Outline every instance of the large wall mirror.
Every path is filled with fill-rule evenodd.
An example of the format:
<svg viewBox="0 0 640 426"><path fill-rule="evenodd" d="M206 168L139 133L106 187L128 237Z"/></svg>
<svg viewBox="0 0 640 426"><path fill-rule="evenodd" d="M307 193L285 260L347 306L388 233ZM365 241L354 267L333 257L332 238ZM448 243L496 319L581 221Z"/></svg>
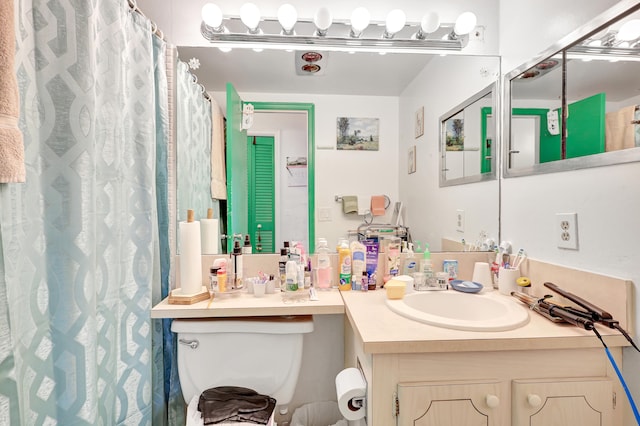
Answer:
<svg viewBox="0 0 640 426"><path fill-rule="evenodd" d="M505 140L503 151L504 177L511 177L640 161L640 10L638 2L622 2L570 34L537 58L522 65L505 76Z"/></svg>
<svg viewBox="0 0 640 426"><path fill-rule="evenodd" d="M493 111L497 111L496 102L498 98L497 83L493 83L470 97L443 115L440 119L440 177L439 182L441 187L481 181L495 179L496 175L495 171L496 165L494 151L495 147L496 121Z"/></svg>

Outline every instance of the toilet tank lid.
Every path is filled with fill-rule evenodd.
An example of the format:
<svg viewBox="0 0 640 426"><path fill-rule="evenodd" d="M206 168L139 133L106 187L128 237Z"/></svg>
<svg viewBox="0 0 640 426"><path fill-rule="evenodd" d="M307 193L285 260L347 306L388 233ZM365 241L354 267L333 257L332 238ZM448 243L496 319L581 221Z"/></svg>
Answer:
<svg viewBox="0 0 640 426"><path fill-rule="evenodd" d="M298 316L251 317L216 318L198 319L176 319L172 321L171 330L176 333L254 333L277 334L294 334L309 333L313 331L313 319L311 315L300 315Z"/></svg>

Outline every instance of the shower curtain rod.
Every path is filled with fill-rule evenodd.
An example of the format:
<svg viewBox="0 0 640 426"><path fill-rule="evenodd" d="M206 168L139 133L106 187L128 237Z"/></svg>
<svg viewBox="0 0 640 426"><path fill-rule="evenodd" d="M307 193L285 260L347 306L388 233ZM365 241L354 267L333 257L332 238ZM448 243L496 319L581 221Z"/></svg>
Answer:
<svg viewBox="0 0 640 426"><path fill-rule="evenodd" d="M152 34L158 37L163 41L167 42L164 33L158 28L157 24L146 16L140 9L137 5L136 0L127 0L128 4L132 11L139 14L150 21L151 25L151 30ZM198 83L198 80L196 75L192 73L189 67L187 67L189 73L192 77L194 83L199 85L203 94L203 96L207 101L211 102L211 98L206 89L203 85Z"/></svg>

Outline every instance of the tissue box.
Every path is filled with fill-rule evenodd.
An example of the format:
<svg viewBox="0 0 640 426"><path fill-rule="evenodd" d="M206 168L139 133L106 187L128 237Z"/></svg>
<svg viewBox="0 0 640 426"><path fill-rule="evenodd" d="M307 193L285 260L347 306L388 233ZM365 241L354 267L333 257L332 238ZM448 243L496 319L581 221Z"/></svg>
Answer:
<svg viewBox="0 0 640 426"><path fill-rule="evenodd" d="M394 279L390 279L384 286L386 290L386 294L388 299L401 299L404 297L406 288L406 283L402 281Z"/></svg>

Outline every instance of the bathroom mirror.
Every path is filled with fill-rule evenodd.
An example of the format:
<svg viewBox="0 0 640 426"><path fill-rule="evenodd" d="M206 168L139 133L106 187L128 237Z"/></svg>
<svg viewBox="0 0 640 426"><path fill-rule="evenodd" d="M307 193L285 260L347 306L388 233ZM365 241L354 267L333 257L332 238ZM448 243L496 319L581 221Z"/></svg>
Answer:
<svg viewBox="0 0 640 426"><path fill-rule="evenodd" d="M475 94L440 117L440 130L439 157L440 177L439 181L441 187L496 179L496 163L494 154L496 139L496 114L492 113L497 110L497 83L493 83Z"/></svg>
<svg viewBox="0 0 640 426"><path fill-rule="evenodd" d="M504 177L510 177L562 171L640 161L640 58L640 4L636 3L629 7L630 2L622 2L576 30L534 59L517 68L505 76L505 116L503 153Z"/></svg>
<svg viewBox="0 0 640 426"><path fill-rule="evenodd" d="M341 102L351 101L350 96L363 96L361 80L365 80L369 96L378 96L382 104L387 96L393 105L406 87L428 64L441 70L437 77L430 72L425 78L430 80L430 87L435 86L436 93L429 91L424 94L438 99L422 98L418 102L424 105L425 135L415 143L438 140L439 117L443 111L471 96L499 75L500 58L496 56L453 55L449 56L398 54L382 56L377 54L364 57L343 52L331 52L328 73L318 77L303 77L306 86L300 87L298 78L290 76L291 53L277 51L260 53L268 67L246 67L247 62L257 54L241 50L224 53L213 47L178 47L180 57L184 60L194 57L200 59L201 68L193 71L224 110L225 82L231 82L245 96L246 100L254 103L292 100L296 102L315 103L316 125L315 177L316 187L315 206L334 208L335 189L331 188L329 197L326 196L326 187L337 166L341 167L348 157L366 157L369 153L343 152L335 149L335 109L339 102L328 99L335 94ZM333 241L360 225L351 218L345 218L335 211L331 221L315 220L315 235L326 237ZM497 229L497 202L481 206L486 214L478 213L478 228L489 230ZM434 170L433 180L438 166L437 149L429 158L429 169ZM487 198L493 200L498 190L496 186L483 186L482 191L489 191ZM391 107L381 121L384 125L394 118ZM451 87L450 67L456 66L455 87ZM272 55L278 55L277 64L283 64L283 68L276 68L270 59ZM419 207L406 203L406 217L413 217L410 209ZM410 115L401 115L400 126L404 124L404 119L413 118L413 107ZM436 242L446 235L443 230L432 237ZM287 226L295 222L291 219L280 220L281 226ZM252 135L260 121L256 116L254 127L248 133ZM371 193L375 194L378 186L371 182ZM422 235L412 233L413 238L422 239ZM366 76L361 72L364 66L368 69ZM440 88L450 87L441 94ZM289 171L283 167L283 173L289 175ZM281 214L276 206L275 216ZM304 187L290 188L303 191ZM474 197L461 195L466 200ZM492 223L481 223L486 218ZM202 71L216 69L215 73ZM302 156L302 153L284 155ZM413 137L413 120L410 129ZM497 232L490 232L497 239ZM366 194L368 189L359 189ZM282 130L281 138L286 136ZM418 175L425 170L419 169ZM318 103L316 99L325 99Z"/></svg>

